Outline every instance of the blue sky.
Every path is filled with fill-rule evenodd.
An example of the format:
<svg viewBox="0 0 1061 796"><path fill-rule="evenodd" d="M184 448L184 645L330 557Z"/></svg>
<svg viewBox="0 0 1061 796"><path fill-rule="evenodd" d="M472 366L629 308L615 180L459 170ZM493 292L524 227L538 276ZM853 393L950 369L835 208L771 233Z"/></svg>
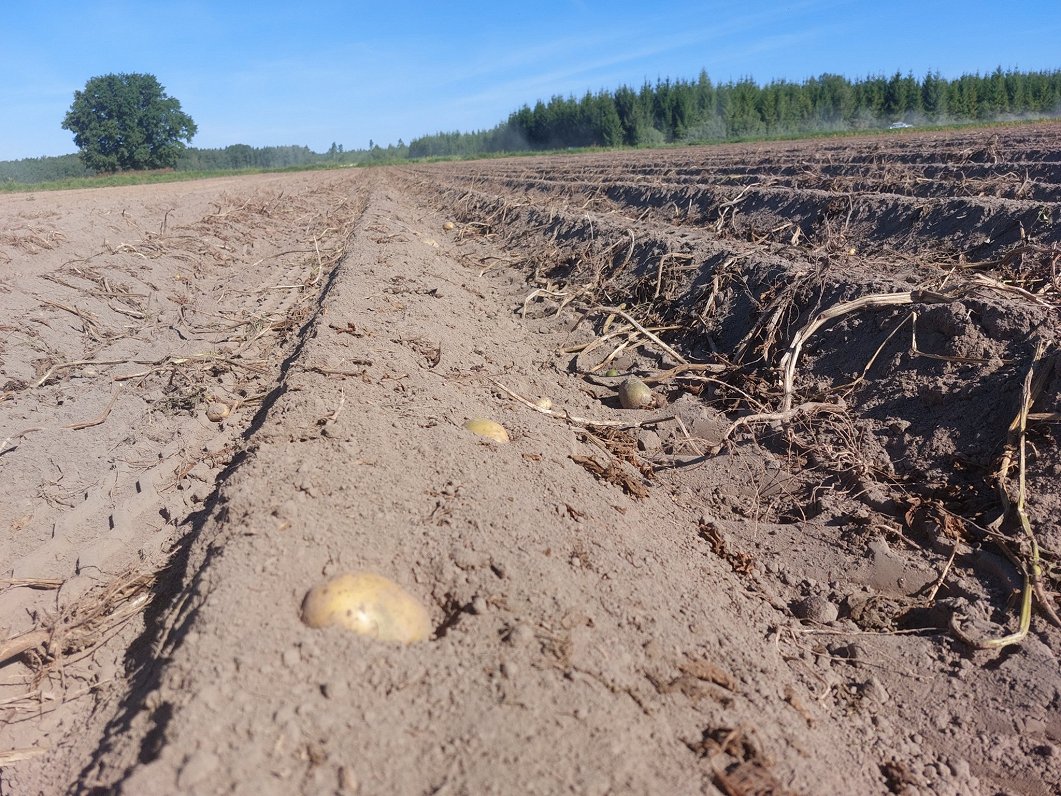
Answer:
<svg viewBox="0 0 1061 796"><path fill-rule="evenodd" d="M938 71L946 77L1001 67L1033 70L1061 68L1061 2L1057 0L811 0L730 2L551 0L540 2L339 2L258 0L251 2L96 0L6 1L0 15L0 160L75 152L71 134L59 127L76 91L91 77L112 72L153 73L200 127L193 146L305 144L320 152L336 142L349 149L397 142L440 130L491 128L519 106L543 98L640 84L662 77L694 79L703 67L717 83L749 76L762 83L781 78L797 81L829 71L853 78L882 73Z"/></svg>

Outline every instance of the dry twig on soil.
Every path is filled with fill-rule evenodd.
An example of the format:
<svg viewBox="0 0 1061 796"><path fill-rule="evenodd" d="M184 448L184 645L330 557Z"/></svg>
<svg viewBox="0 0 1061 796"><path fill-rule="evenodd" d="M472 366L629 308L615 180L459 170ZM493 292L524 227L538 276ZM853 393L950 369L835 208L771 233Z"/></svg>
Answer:
<svg viewBox="0 0 1061 796"><path fill-rule="evenodd" d="M625 310L618 307L611 307L599 306L590 311L593 313L604 313L618 315L624 318L639 332L659 346L664 353L671 357L678 363L684 365L689 364L688 360L664 342L656 335L642 325L628 313Z"/></svg>
<svg viewBox="0 0 1061 796"><path fill-rule="evenodd" d="M758 413L738 418L724 431L719 440L710 450L711 455L719 453L727 440L738 430L747 425L767 423L786 422L798 416L805 415L811 415L824 412L843 413L847 412L843 407L833 404L814 402L808 402L777 412Z"/></svg>
<svg viewBox="0 0 1061 796"><path fill-rule="evenodd" d="M24 588L50 590L61 588L64 582L63 580L55 579L25 578L10 578L6 579L0 579L0 590L5 590L11 588Z"/></svg>
<svg viewBox="0 0 1061 796"><path fill-rule="evenodd" d="M828 321L866 307L898 306L919 303L933 304L957 301L964 297L967 291L953 294L943 294L925 290L895 293L867 295L855 300L839 303L819 313L795 334L786 352L781 361L783 398L781 408L783 412L792 408L795 370L800 353L808 338Z"/></svg>
<svg viewBox="0 0 1061 796"><path fill-rule="evenodd" d="M74 430L81 430L103 424L108 417L119 395L119 390L115 389L110 400L100 415L94 419L65 425L64 428Z"/></svg>
<svg viewBox="0 0 1061 796"><path fill-rule="evenodd" d="M43 430L41 427L34 427L32 428L28 428L16 434L11 435L4 439L0 444L0 455L14 449L22 438L31 433ZM10 448L7 447L12 440L15 440L16 444Z"/></svg>
<svg viewBox="0 0 1061 796"><path fill-rule="evenodd" d="M603 465L591 456L570 455L569 459L585 469L598 479L618 486L627 494L636 499L645 499L650 495L649 490L640 483L632 476L624 471L618 460L610 459L607 465Z"/></svg>
<svg viewBox="0 0 1061 796"><path fill-rule="evenodd" d="M53 666L59 667L72 655L81 655L94 650L106 641L114 631L142 610L149 598L159 573L138 573L130 568L101 589L92 591L61 610L57 616L46 618L39 623L39 627L0 642L0 666L19 656L33 653L36 657L35 667L39 673Z"/></svg>
<svg viewBox="0 0 1061 796"><path fill-rule="evenodd" d="M1003 521L1013 513L1020 527L1027 552L1017 558L1004 543L1001 547L1008 555L1015 558L1021 572L1023 583L1017 631L1002 637L985 639L972 638L960 627L956 616L952 617L951 628L960 639L971 646L982 649L998 649L1021 642L1029 633L1034 596L1052 622L1061 626L1061 622L1043 585L1043 570L1038 542L1026 510L1026 438L1029 413L1052 370L1052 360L1043 366L1043 360L1050 343L1040 342L1024 379L1019 410L1009 427L1005 446L996 476L1000 499L1003 506L1002 514L988 526L997 531L1001 530ZM1015 465L1018 469L1016 501L1010 496L1008 481L1010 472Z"/></svg>
<svg viewBox="0 0 1061 796"><path fill-rule="evenodd" d="M48 749L40 747L31 747L12 749L0 752L0 768L19 762L31 759L47 753Z"/></svg>

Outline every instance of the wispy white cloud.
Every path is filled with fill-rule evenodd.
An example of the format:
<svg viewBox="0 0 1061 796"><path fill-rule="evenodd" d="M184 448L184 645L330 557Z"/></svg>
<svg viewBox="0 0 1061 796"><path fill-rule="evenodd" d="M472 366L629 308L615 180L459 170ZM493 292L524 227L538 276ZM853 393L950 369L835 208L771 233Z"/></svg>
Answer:
<svg viewBox="0 0 1061 796"><path fill-rule="evenodd" d="M491 105L504 101L521 103L567 91L556 89L579 83L579 91L615 87L611 85L595 86L589 82L609 75L606 71L623 65L642 64L664 53L682 50L716 41L726 41L734 30L760 25L765 14L746 17L722 28L700 29L673 36L663 43L639 47L607 48L608 54L597 54L586 48L579 52L581 57L570 60L561 67L491 84L482 90L463 96L456 100L458 106L471 108ZM750 44L745 41L720 48L716 46L705 52L699 66L717 68L730 64L747 63L750 56L801 47L822 37L840 33L842 25L828 24L805 29L763 37ZM756 76L764 80L770 76ZM680 75L689 78L693 75Z"/></svg>

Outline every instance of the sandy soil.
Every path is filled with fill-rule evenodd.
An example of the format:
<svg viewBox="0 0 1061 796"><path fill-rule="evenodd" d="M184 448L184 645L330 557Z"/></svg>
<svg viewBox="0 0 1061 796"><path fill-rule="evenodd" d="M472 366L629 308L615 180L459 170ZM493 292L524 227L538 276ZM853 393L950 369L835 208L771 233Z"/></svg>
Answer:
<svg viewBox="0 0 1061 796"><path fill-rule="evenodd" d="M0 196L0 722L0 793L836 793L1051 794L1061 789L1061 631L1052 624L1061 536L1061 364L1058 352L1061 127L1044 124L1004 130L270 176L149 187ZM430 640L404 647L301 623L303 594L328 575L368 569L398 581L426 605L434 629ZM653 406L623 410L615 390L631 374L653 387ZM487 442L462 427L481 415L505 424L510 443ZM1000 649L991 643L1019 630L1023 602L1031 630Z"/></svg>

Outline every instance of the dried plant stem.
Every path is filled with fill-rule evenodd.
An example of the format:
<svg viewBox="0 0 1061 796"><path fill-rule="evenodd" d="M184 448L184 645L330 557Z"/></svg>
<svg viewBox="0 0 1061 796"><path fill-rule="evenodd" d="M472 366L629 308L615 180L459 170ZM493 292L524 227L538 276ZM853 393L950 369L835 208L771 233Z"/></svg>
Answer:
<svg viewBox="0 0 1061 796"><path fill-rule="evenodd" d="M52 634L47 630L34 630L10 638L0 644L0 665L28 651L36 648L46 643Z"/></svg>
<svg viewBox="0 0 1061 796"><path fill-rule="evenodd" d="M27 748L22 748L12 749L0 752L0 767L2 767L34 758L46 753L49 749L38 747L31 747Z"/></svg>
<svg viewBox="0 0 1061 796"><path fill-rule="evenodd" d="M839 303L819 313L795 334L789 347L781 361L783 397L781 408L783 412L792 408L795 370L802 349L807 340L822 326L829 321L864 308L908 305L918 303L930 304L947 303L959 300L964 297L964 293L954 294L942 294L924 290L896 293L867 295L855 300Z"/></svg>
<svg viewBox="0 0 1061 796"><path fill-rule="evenodd" d="M1003 513L992 525L997 531L1007 515L1015 515L1028 548L1026 557L1017 561L1022 574L1023 584L1017 630L1003 637L984 639L971 638L959 625L956 616L952 617L951 628L960 639L971 646L982 649L998 649L1021 642L1029 633L1034 596L1052 621L1061 626L1061 620L1052 606L1042 584L1043 571L1038 543L1026 510L1026 431L1030 411L1050 374L1052 363L1039 367L1050 344L1040 341L1024 380L1019 411L1008 428L1007 441L996 476ZM1018 470L1016 501L1011 500L1006 480L1015 464Z"/></svg>
<svg viewBox="0 0 1061 796"><path fill-rule="evenodd" d="M680 354L641 324L623 309L616 307L607 307L599 306L590 311L593 313L605 313L619 315L629 322L635 329L658 345L664 352L680 364L689 364L687 360Z"/></svg>
<svg viewBox="0 0 1061 796"><path fill-rule="evenodd" d="M669 369L644 378L645 384L655 384L664 383L687 373L723 373L732 368L727 365L715 363L705 363L699 364L689 363L685 363Z"/></svg>
<svg viewBox="0 0 1061 796"><path fill-rule="evenodd" d="M65 425L64 428L74 430L81 430L100 425L106 421L117 399L120 390L116 389L113 393L111 399L101 414L96 419Z"/></svg>
<svg viewBox="0 0 1061 796"><path fill-rule="evenodd" d="M719 453L727 440L738 430L746 425L776 422L785 422L801 415L810 415L822 412L830 412L842 414L846 411L837 405L817 402L808 402L777 412L758 413L739 418L730 424L716 444L709 452L713 455Z"/></svg>
<svg viewBox="0 0 1061 796"><path fill-rule="evenodd" d="M658 299L662 290L663 276L665 264L668 259L693 260L692 255L674 252L670 252L661 256L658 263L655 290L653 298Z"/></svg>
<svg viewBox="0 0 1061 796"><path fill-rule="evenodd" d="M35 389L42 385L58 371L83 366L97 365L99 366L123 364L127 363L129 359L123 359L119 360L80 360L51 366L33 385Z"/></svg>
<svg viewBox="0 0 1061 796"><path fill-rule="evenodd" d="M567 293L563 291L554 291L544 288L536 288L524 299L521 310L521 318L525 318L529 303L535 298L539 296L544 296L552 298L563 298L567 296Z"/></svg>
<svg viewBox="0 0 1061 796"><path fill-rule="evenodd" d="M932 603L947 577L952 567L957 555L959 544L956 540L950 555L939 577L934 585L925 598L926 603Z"/></svg>
<svg viewBox="0 0 1061 796"><path fill-rule="evenodd" d="M97 648L107 640L109 634L141 611L148 601L158 573L137 573L131 568L113 579L106 587L88 593L61 611L59 615L40 621L38 627L0 642L0 665L32 650L41 649L59 667L67 656L77 655Z"/></svg>
<svg viewBox="0 0 1061 796"><path fill-rule="evenodd" d="M911 318L911 315L906 315L886 337L877 348L872 355L863 368L862 372L852 381L837 388L839 391L848 391L852 390L863 381L881 353L887 345Z"/></svg>
<svg viewBox="0 0 1061 796"><path fill-rule="evenodd" d="M561 349L563 353L577 353L586 354L602 345L607 340L636 332L633 326L625 325L609 331L606 323L605 328L600 335L589 342L570 346ZM684 328L677 325L666 326L648 327L648 331L656 333Z"/></svg>
<svg viewBox="0 0 1061 796"><path fill-rule="evenodd" d="M0 589L19 588L25 588L45 590L59 589L65 581L58 579L18 578L10 578L8 579L0 579Z"/></svg>
<svg viewBox="0 0 1061 796"><path fill-rule="evenodd" d="M621 342L600 362L589 369L588 373L595 373L607 367L624 351L633 344L636 351L637 345L642 336L639 333L633 332L625 340Z"/></svg>
<svg viewBox="0 0 1061 796"><path fill-rule="evenodd" d="M9 450L13 450L15 448L7 448L8 444L13 440L16 440L16 445L22 438L31 433L43 430L41 427L33 427L25 429L17 434L11 435L4 439L0 444L0 454L2 454Z"/></svg>

